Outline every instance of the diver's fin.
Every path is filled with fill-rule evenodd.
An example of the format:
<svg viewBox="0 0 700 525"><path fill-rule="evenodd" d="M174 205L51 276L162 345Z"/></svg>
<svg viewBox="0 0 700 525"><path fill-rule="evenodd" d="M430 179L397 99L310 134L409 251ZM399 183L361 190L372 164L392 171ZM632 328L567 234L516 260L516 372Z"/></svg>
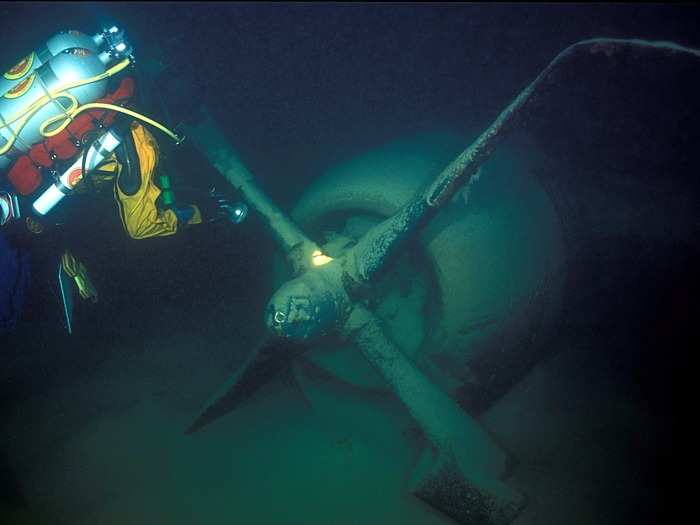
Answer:
<svg viewBox="0 0 700 525"><path fill-rule="evenodd" d="M61 303L64 315L65 322L68 334L72 334L72 325L73 301L75 290L74 280L65 272L62 261L59 261L58 268L58 284L60 295Z"/></svg>
<svg viewBox="0 0 700 525"><path fill-rule="evenodd" d="M191 425L186 430L186 434L194 433L206 425L234 410L262 386L270 381L283 369L288 366L291 360L305 351L309 347L286 339L276 338L268 338L257 347L243 366L238 370L234 374L210 400Z"/></svg>
<svg viewBox="0 0 700 525"><path fill-rule="evenodd" d="M70 251L66 250L61 258L62 269L64 274L75 282L75 285L78 289L79 294L82 299L89 299L95 304L98 300L98 292L88 273L84 264L73 255Z"/></svg>

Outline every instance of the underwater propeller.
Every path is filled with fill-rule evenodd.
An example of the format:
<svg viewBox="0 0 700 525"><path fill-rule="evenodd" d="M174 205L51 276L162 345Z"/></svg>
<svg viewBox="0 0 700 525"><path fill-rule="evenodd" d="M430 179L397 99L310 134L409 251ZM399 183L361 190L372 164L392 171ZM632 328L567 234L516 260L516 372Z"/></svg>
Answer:
<svg viewBox="0 0 700 525"><path fill-rule="evenodd" d="M419 463L412 482L412 493L461 524L507 524L512 522L524 506L525 498L502 481L507 474L507 456L475 419L465 412L408 359L386 333L381 321L363 301L366 292L414 236L460 188L467 184L489 158L498 142L518 121L528 103L560 64L582 53L601 53L608 57L617 52L636 49L691 54L700 58L700 51L668 42L651 42L642 40L596 38L575 43L565 49L503 110L489 127L436 177L428 187L391 216L373 227L340 257L329 258L261 191L210 115L186 129L187 134L213 165L240 193L250 206L262 216L280 245L293 270L293 278L282 285L268 303L264 318L272 336L257 347L246 362L205 407L186 432L194 432L232 410L304 352L321 336L334 334L353 343L381 375L418 424L430 445Z"/></svg>
<svg viewBox="0 0 700 525"><path fill-rule="evenodd" d="M190 434L195 432L209 423L230 412L248 399L263 385L270 381L281 371L290 364L291 360L300 355L306 350L306 346L291 340L271 337L265 339L255 348L246 361L239 369L206 404L205 408L187 429L185 433Z"/></svg>

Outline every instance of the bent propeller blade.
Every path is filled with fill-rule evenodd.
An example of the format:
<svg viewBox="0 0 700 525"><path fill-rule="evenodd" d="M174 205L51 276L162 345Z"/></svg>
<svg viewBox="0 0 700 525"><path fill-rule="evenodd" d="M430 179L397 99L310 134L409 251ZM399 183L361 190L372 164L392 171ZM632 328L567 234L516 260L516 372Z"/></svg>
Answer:
<svg viewBox="0 0 700 525"><path fill-rule="evenodd" d="M281 338L267 338L253 352L243 366L233 374L230 378L209 401L185 432L187 434L192 434L210 423L234 410L250 397L265 384L271 381L282 370L289 365L290 361L308 349L306 346L290 340Z"/></svg>

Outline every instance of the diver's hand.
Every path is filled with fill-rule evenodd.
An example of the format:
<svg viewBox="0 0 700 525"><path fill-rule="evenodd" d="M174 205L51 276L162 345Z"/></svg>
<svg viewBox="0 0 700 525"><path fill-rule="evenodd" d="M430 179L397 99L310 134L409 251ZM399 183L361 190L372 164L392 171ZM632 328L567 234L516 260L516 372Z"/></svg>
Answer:
<svg viewBox="0 0 700 525"><path fill-rule="evenodd" d="M175 207L171 209L175 214L180 225L186 225L197 224L201 223L201 215L198 207L194 205L190 205L182 207Z"/></svg>
<svg viewBox="0 0 700 525"><path fill-rule="evenodd" d="M242 222L247 217L248 209L244 203L232 201L222 194L217 192L214 187L208 194L213 210L207 218L207 222L217 222L225 220L237 224Z"/></svg>

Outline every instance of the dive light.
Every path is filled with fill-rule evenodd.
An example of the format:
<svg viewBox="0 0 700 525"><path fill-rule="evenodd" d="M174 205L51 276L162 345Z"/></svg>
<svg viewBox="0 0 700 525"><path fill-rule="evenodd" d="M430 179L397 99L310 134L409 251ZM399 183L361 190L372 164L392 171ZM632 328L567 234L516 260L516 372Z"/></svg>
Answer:
<svg viewBox="0 0 700 525"><path fill-rule="evenodd" d="M247 217L248 211L248 207L242 202L238 202L223 206L226 210L228 214L228 220L233 223L240 224Z"/></svg>

